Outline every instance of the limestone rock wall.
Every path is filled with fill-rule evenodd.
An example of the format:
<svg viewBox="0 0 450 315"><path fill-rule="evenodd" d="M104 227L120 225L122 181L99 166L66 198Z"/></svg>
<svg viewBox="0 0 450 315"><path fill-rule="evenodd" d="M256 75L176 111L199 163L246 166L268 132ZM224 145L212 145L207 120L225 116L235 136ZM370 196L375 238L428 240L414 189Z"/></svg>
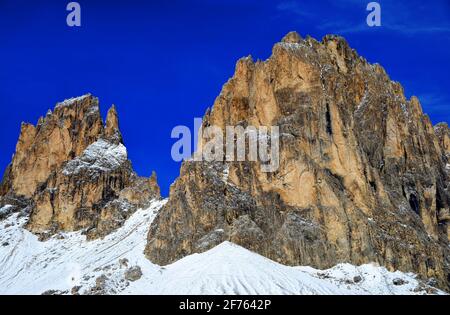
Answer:
<svg viewBox="0 0 450 315"><path fill-rule="evenodd" d="M268 60L254 62L250 56L239 60L234 75L224 86L212 109L204 118L204 126L217 125L224 129L226 125L280 126L280 168L274 173L262 173L259 162L184 162L179 177L171 188L170 198L153 223L149 232L146 254L151 261L165 265L188 254L205 251L225 240L230 240L285 264L327 268L341 262L362 263L377 262L389 268L415 272L426 278L436 278L443 287L448 286L449 277L448 216L449 203L447 163L448 135L438 137L427 115L423 113L418 98L406 99L400 84L391 81L382 66L370 64L356 53L342 37L327 36L320 42L310 37L303 39L296 33L291 33L273 47L273 54Z"/></svg>

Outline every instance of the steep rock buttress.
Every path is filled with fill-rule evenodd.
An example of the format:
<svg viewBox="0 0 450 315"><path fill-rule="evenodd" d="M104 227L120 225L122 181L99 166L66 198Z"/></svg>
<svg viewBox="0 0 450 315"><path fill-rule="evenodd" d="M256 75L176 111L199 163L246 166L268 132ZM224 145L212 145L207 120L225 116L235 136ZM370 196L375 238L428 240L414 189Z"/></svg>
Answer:
<svg viewBox="0 0 450 315"><path fill-rule="evenodd" d="M212 109L204 118L203 126L216 125L225 130L225 126L280 126L280 168L274 173L262 173L259 162L184 162L179 177L171 188L169 200L151 226L146 251L147 258L158 264L168 264L188 254L205 251L227 239L284 264L326 268L342 262L357 264L376 262L389 268L415 272L426 278L434 278L445 288L450 278L448 236L450 198L448 191L448 128L437 137L429 118L423 113L418 98L406 99L401 84L391 81L381 66L370 64L356 53L342 37L326 36L320 43L312 38L303 39L296 33L291 33L273 47L273 55L267 60L254 62L250 56L239 60L234 75L224 86Z"/></svg>

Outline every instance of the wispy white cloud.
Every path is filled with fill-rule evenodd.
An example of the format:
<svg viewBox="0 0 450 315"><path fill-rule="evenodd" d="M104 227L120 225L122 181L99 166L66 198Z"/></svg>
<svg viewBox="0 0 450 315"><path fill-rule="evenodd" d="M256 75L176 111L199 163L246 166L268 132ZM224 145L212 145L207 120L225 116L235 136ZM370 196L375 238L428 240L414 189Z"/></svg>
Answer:
<svg viewBox="0 0 450 315"><path fill-rule="evenodd" d="M423 106L427 107L428 110L433 111L439 111L443 109L448 110L450 101L444 95L435 93L427 93L418 95L420 101Z"/></svg>
<svg viewBox="0 0 450 315"><path fill-rule="evenodd" d="M317 25L317 28L324 31L331 32L339 34L346 34L357 33L369 31L372 29L366 24L357 24L349 25L349 23L338 22L334 21L335 22L327 22Z"/></svg>
<svg viewBox="0 0 450 315"><path fill-rule="evenodd" d="M293 0L289 0L287 1L283 1L279 3L276 7L277 10L281 12L286 13L292 14L298 17L310 17L311 13L307 11L306 12L305 6L299 6L301 5L297 2Z"/></svg>
<svg viewBox="0 0 450 315"><path fill-rule="evenodd" d="M445 121L449 122L450 116L449 117L450 98L444 93L432 92L428 93L420 94L417 96L423 108L424 112L428 114L434 123L439 123L437 122Z"/></svg>
<svg viewBox="0 0 450 315"><path fill-rule="evenodd" d="M380 1L382 5L382 26L378 27L369 27L366 23L366 17L370 13L364 9L370 1L356 0L329 0L325 5L333 9L328 12L333 14L333 19L330 21L330 17L317 7L316 8L307 1L286 0L278 3L276 8L280 13L289 14L301 18L307 18L314 19L316 28L323 31L341 34L350 34L379 31L382 32L391 32L407 36L433 33L450 34L450 23L441 19L423 19L423 10L428 9L423 7L419 10L415 5L389 0Z"/></svg>
<svg viewBox="0 0 450 315"><path fill-rule="evenodd" d="M412 26L397 24L393 24L389 25L385 25L388 30L396 31L407 35L423 34L428 33L450 33L450 25L443 25L439 26L439 25L435 26L431 25L427 26Z"/></svg>
<svg viewBox="0 0 450 315"><path fill-rule="evenodd" d="M410 36L415 35L431 33L450 33L450 25L448 26L444 25L440 26L418 26L406 25L391 23L385 23L378 27L369 27L366 23L354 24L338 22L327 22L321 24L317 26L318 29L323 30L330 31L341 34L348 34L368 32L378 31L382 31L395 32L401 34Z"/></svg>

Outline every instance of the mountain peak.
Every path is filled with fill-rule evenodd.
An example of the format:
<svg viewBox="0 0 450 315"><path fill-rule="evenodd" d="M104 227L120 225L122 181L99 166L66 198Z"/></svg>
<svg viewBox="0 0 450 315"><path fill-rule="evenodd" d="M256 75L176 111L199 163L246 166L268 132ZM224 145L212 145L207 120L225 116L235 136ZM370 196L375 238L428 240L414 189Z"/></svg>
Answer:
<svg viewBox="0 0 450 315"><path fill-rule="evenodd" d="M279 127L279 168L270 174L261 172L261 161L221 161L214 163L186 161L182 165L179 177L171 187L169 200L153 223L149 232L146 254L151 261L162 264L170 263L190 253L203 252L225 241L233 242L281 263L291 265L310 265L316 268L326 268L341 262L360 264L377 262L390 269L402 269L438 279L441 287L448 287L449 265L445 258L449 256L450 196L446 187L449 177L444 145L450 142L440 141L416 97L407 100L399 83L391 81L382 66L369 64L352 49L343 37L332 35L325 36L321 43L309 37L303 41L297 33L291 32L274 47L272 56L265 61L253 63L244 58L238 62L234 76L225 85L207 117L208 125L220 127L243 125ZM226 171L227 181L222 180Z"/></svg>
<svg viewBox="0 0 450 315"><path fill-rule="evenodd" d="M56 104L55 109L63 107L70 106L78 104L87 99L92 99L96 98L94 97L89 93L88 93L81 96L69 98L70 99L65 99L65 100Z"/></svg>
<svg viewBox="0 0 450 315"><path fill-rule="evenodd" d="M118 142L122 142L122 136L120 132L119 125L119 120L117 110L115 105L113 104L109 110L108 111L106 121L105 133L106 137L113 139Z"/></svg>
<svg viewBox="0 0 450 315"><path fill-rule="evenodd" d="M302 41L302 37L296 32L294 31L292 31L290 32L282 38L281 42L288 43L299 43Z"/></svg>
<svg viewBox="0 0 450 315"><path fill-rule="evenodd" d="M59 230L70 231L89 228L89 238L100 237L121 225L128 216L139 207L147 205L150 200L160 198L159 188L155 179L144 180L135 174L127 157L127 151L122 142L117 111L114 105L109 109L105 126L100 115L98 99L90 94L66 100L57 104L53 112L49 111L45 117L41 117L36 127L30 124L23 123L15 154L4 176L0 191L0 205L10 204L18 211L26 208L31 213L27 226L29 230L42 235L52 234Z"/></svg>

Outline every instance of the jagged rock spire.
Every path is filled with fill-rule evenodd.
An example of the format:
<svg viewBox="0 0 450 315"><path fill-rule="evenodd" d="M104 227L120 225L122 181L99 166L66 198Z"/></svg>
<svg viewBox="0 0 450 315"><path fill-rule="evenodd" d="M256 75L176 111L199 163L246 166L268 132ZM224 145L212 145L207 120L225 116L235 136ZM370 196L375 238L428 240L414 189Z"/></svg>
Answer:
<svg viewBox="0 0 450 315"><path fill-rule="evenodd" d="M106 121L105 134L107 138L112 140L118 142L122 143L123 141L121 133L119 127L119 122L117 110L115 105L113 104L109 110L108 111Z"/></svg>

